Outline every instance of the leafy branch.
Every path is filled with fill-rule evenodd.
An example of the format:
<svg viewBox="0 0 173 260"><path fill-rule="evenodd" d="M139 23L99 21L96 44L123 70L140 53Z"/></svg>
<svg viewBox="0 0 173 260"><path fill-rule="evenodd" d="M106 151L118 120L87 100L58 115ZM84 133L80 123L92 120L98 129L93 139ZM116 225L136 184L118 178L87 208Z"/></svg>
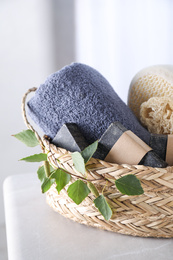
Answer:
<svg viewBox="0 0 173 260"><path fill-rule="evenodd" d="M69 184L67 190L68 196L78 205L88 196L90 192L95 196L94 203L95 206L103 216L105 220L109 220L112 216L112 212L111 208L103 194L104 188L100 195L96 187L92 182L92 181L87 179L87 175L86 164L91 158L97 149L98 145L98 141L96 141L80 152L74 152L71 154L73 162L75 169L83 176L78 176L67 171L57 166L57 170L53 168L48 161L47 154L45 153L35 154L21 159L22 161L31 162L43 162L44 164L37 170L37 174L39 179L41 183L41 189L43 193L47 192L54 183L56 184L56 188L59 194L61 190ZM121 177L115 181L115 185L118 190L123 194L130 195L138 195L143 194L143 190L141 186L140 182L135 175L129 174L128 175ZM13 136L28 146L33 147L39 145L39 143L33 131L31 130L25 130ZM72 175L78 178L76 181L69 185ZM106 180L108 179L101 176Z"/></svg>

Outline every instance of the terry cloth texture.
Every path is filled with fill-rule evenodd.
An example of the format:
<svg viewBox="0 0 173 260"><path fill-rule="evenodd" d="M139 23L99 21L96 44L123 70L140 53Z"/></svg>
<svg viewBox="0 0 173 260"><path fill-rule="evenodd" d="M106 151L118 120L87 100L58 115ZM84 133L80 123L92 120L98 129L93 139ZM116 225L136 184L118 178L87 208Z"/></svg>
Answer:
<svg viewBox="0 0 173 260"><path fill-rule="evenodd" d="M150 136L149 132L144 128L141 125L128 107L119 97L105 78L97 71L87 65L75 63L67 66L56 72L48 77L44 84L40 85L35 94L28 103L29 113L30 116L33 120L43 131L48 136L53 139L64 123L75 123L78 125L79 129L86 139L91 143L96 140L99 139L112 122L118 121L125 127L133 132L148 144Z"/></svg>

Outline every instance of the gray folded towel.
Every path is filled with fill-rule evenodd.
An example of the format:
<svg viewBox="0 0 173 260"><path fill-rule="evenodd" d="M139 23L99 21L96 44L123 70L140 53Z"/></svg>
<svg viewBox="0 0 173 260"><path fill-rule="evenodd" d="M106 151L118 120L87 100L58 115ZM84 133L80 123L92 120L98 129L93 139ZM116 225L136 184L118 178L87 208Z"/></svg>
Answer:
<svg viewBox="0 0 173 260"><path fill-rule="evenodd" d="M118 121L125 127L133 132L148 144L150 137L149 133L138 121L127 105L122 101L108 82L98 71L86 65L78 63L74 63L61 69L48 77L44 84L40 85L35 94L28 103L29 114L33 120L43 131L48 136L53 139L64 123L76 123L78 126L81 132L88 141L90 143L100 138L112 122Z"/></svg>

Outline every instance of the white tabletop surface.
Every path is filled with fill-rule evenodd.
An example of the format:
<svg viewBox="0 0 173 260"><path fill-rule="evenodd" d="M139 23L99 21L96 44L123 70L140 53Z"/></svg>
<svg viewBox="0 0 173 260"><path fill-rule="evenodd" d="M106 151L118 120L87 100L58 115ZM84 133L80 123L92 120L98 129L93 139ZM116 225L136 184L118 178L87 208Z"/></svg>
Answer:
<svg viewBox="0 0 173 260"><path fill-rule="evenodd" d="M40 185L36 174L32 174L14 175L7 178L4 183L4 198L6 218L8 252L9 260L64 260L68 259L83 260L112 260L116 259L121 260L156 260L173 260L173 239L142 238L123 235L101 230L76 223L71 220L65 218L51 209L45 202L45 196L41 192Z"/></svg>

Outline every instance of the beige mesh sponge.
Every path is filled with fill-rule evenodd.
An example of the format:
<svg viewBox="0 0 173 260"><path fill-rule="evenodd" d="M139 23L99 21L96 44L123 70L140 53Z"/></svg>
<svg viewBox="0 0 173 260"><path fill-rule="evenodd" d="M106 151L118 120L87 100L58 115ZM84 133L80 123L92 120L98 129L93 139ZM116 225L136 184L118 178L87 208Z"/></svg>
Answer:
<svg viewBox="0 0 173 260"><path fill-rule="evenodd" d="M165 96L169 97L173 97L173 66L171 65L159 65L155 66L152 66L144 69L137 73L133 79L130 85L128 97L128 105L139 120L140 114L140 108L141 104L149 99L149 98L154 97L161 97Z"/></svg>
<svg viewBox="0 0 173 260"><path fill-rule="evenodd" d="M143 124L145 126L148 128L149 132L157 134L173 134L173 98L165 97L152 97L147 101L141 104L140 111L140 120Z"/></svg>

